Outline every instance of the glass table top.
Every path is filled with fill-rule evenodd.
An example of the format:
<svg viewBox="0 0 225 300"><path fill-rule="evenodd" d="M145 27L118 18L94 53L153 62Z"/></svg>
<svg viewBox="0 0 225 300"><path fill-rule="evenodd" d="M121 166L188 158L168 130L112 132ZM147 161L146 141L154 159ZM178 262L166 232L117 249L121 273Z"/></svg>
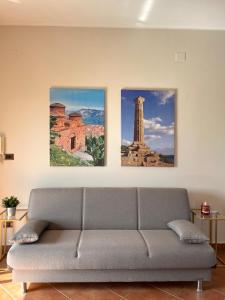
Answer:
<svg viewBox="0 0 225 300"><path fill-rule="evenodd" d="M218 214L202 215L200 209L193 209L192 211L195 216L196 217L201 220L225 220L225 215L218 213Z"/></svg>
<svg viewBox="0 0 225 300"><path fill-rule="evenodd" d="M24 217L27 215L27 209L16 209L16 213L15 216L10 216L10 218L7 214L6 209L5 209L1 212L0 213L0 221L19 221Z"/></svg>

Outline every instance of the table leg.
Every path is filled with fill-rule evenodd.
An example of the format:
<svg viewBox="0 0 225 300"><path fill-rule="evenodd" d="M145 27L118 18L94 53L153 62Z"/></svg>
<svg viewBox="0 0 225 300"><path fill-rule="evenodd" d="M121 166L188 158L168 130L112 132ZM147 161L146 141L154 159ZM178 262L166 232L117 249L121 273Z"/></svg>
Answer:
<svg viewBox="0 0 225 300"><path fill-rule="evenodd" d="M223 264L217 264L217 267L225 267L225 262L218 254L218 221L216 218L215 223L215 249L217 260L221 262Z"/></svg>
<svg viewBox="0 0 225 300"><path fill-rule="evenodd" d="M218 221L216 219L215 221L215 249L216 255L217 257L218 248L218 244L217 240L218 230L217 229L218 225Z"/></svg>
<svg viewBox="0 0 225 300"><path fill-rule="evenodd" d="M194 222L194 218L195 214L192 210L191 220L193 224Z"/></svg>
<svg viewBox="0 0 225 300"><path fill-rule="evenodd" d="M4 221L0 221L0 262L3 259L6 253L6 248L7 246L6 247L7 234L4 232L7 230L6 226L6 222Z"/></svg>
<svg viewBox="0 0 225 300"><path fill-rule="evenodd" d="M3 254L3 250L2 237L2 223L0 220L0 261L1 261L3 257L2 252Z"/></svg>
<svg viewBox="0 0 225 300"><path fill-rule="evenodd" d="M5 255L7 251L7 221L5 221L4 224L4 251L3 255Z"/></svg>
<svg viewBox="0 0 225 300"><path fill-rule="evenodd" d="M212 220L210 220L209 223L209 230L210 244L214 243L213 242L212 237Z"/></svg>

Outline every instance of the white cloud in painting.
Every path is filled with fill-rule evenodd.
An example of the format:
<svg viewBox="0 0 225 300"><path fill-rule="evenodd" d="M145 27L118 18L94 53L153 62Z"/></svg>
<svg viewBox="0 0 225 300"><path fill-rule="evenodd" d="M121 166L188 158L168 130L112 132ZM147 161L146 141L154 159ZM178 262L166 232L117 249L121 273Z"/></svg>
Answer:
<svg viewBox="0 0 225 300"><path fill-rule="evenodd" d="M144 136L144 140L147 142L149 142L161 139L162 137L160 135L156 135L152 134L153 135L149 134L151 135L146 135Z"/></svg>
<svg viewBox="0 0 225 300"><path fill-rule="evenodd" d="M163 120L159 117L154 117L151 119L153 122L157 122L161 123L162 121Z"/></svg>
<svg viewBox="0 0 225 300"><path fill-rule="evenodd" d="M66 106L66 110L69 112L75 111L74 112L82 109L86 109L99 110L104 110L104 108L102 107L96 107L92 106L94 107L88 106L75 105L71 106L73 105L68 106L70 105Z"/></svg>
<svg viewBox="0 0 225 300"><path fill-rule="evenodd" d="M144 119L144 128L148 130L150 134L155 135L163 134L164 135L174 135L174 123L170 123L172 124L166 126L161 124L162 120L158 117L153 117L155 118L148 119Z"/></svg>
<svg viewBox="0 0 225 300"><path fill-rule="evenodd" d="M154 91L153 94L160 99L159 105L160 103L160 105L164 105L168 103L171 98L175 95L175 90L161 90L157 91Z"/></svg>
<svg viewBox="0 0 225 300"><path fill-rule="evenodd" d="M122 145L128 146L132 144L132 142L131 141L126 139L122 139Z"/></svg>

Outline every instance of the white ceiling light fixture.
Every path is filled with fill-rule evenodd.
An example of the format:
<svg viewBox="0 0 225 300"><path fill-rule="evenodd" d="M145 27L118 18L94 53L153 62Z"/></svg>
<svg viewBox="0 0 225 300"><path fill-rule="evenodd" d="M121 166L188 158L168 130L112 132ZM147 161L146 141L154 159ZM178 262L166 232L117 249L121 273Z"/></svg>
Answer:
<svg viewBox="0 0 225 300"><path fill-rule="evenodd" d="M138 18L138 22L143 23L145 23L147 20L151 10L152 10L154 4L154 0L145 0L142 7L140 14Z"/></svg>

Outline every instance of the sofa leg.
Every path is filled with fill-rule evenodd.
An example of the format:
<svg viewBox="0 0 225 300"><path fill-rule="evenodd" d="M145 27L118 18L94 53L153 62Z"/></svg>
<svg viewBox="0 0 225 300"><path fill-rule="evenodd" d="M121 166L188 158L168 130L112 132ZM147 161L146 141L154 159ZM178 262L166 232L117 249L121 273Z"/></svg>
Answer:
<svg viewBox="0 0 225 300"><path fill-rule="evenodd" d="M26 282L22 282L21 285L21 289L23 294L27 293L27 283Z"/></svg>
<svg viewBox="0 0 225 300"><path fill-rule="evenodd" d="M202 283L204 282L202 280L198 280L197 283L197 292L202 292L203 290Z"/></svg>

